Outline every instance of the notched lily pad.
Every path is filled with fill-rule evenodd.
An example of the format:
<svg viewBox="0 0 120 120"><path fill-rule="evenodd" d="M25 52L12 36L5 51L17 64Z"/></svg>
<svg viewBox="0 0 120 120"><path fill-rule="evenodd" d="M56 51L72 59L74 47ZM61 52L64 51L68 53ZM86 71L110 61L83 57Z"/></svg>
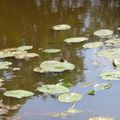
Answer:
<svg viewBox="0 0 120 120"><path fill-rule="evenodd" d="M93 87L93 90L97 92L98 91L107 90L105 89L109 89L113 86L112 85L111 83L103 83L99 84L95 84Z"/></svg>
<svg viewBox="0 0 120 120"><path fill-rule="evenodd" d="M55 94L57 94L69 92L69 89L68 88L58 84L54 85L42 85L42 87L38 87L37 90L44 93Z"/></svg>
<svg viewBox="0 0 120 120"><path fill-rule="evenodd" d="M105 72L100 74L100 77L104 80L120 80L120 71L113 71L111 72Z"/></svg>
<svg viewBox="0 0 120 120"><path fill-rule="evenodd" d="M4 96L11 97L20 98L32 96L35 94L32 92L27 91L23 90L12 90L10 91L6 91L4 94Z"/></svg>
<svg viewBox="0 0 120 120"><path fill-rule="evenodd" d="M9 66L13 64L12 63L7 61L3 62L0 62L0 67L1 71L3 69L9 69Z"/></svg>
<svg viewBox="0 0 120 120"><path fill-rule="evenodd" d="M67 30L71 28L71 26L66 24L62 24L58 25L53 26L53 28L51 29L55 30L59 30L57 31L62 30Z"/></svg>
<svg viewBox="0 0 120 120"><path fill-rule="evenodd" d="M74 102L82 100L83 96L83 95L79 93L73 93L75 92L71 93L65 93L59 96L58 99L59 101L64 102L68 102L66 103L73 102Z"/></svg>
<svg viewBox="0 0 120 120"><path fill-rule="evenodd" d="M57 53L61 51L60 49L46 49L44 50L43 51L43 52L48 53Z"/></svg>
<svg viewBox="0 0 120 120"><path fill-rule="evenodd" d="M108 117L92 117L94 118L89 118L89 120L115 120L115 119Z"/></svg>
<svg viewBox="0 0 120 120"><path fill-rule="evenodd" d="M90 42L92 43L87 43L82 46L85 48L97 48L103 46L103 43L101 42Z"/></svg>
<svg viewBox="0 0 120 120"><path fill-rule="evenodd" d="M108 37L108 36L113 34L113 30L105 29L102 29L95 31L94 34L95 35L99 37L106 38L104 37Z"/></svg>
<svg viewBox="0 0 120 120"><path fill-rule="evenodd" d="M65 42L70 43L79 43L85 41L87 41L89 39L85 37L71 37L73 38L68 38L64 40Z"/></svg>
<svg viewBox="0 0 120 120"><path fill-rule="evenodd" d="M106 41L105 42L106 46L115 47L119 47L120 45L120 38L116 38L114 39L110 39Z"/></svg>
<svg viewBox="0 0 120 120"><path fill-rule="evenodd" d="M54 61L45 61L41 63L39 67L34 68L34 70L33 71L42 73L45 72L62 72L66 70L73 70L75 67L75 65L67 62L68 61L61 62L53 60Z"/></svg>
<svg viewBox="0 0 120 120"><path fill-rule="evenodd" d="M109 49L100 51L96 53L97 56L106 57L104 58L112 59L116 59L120 58L120 48L112 48L114 49Z"/></svg>

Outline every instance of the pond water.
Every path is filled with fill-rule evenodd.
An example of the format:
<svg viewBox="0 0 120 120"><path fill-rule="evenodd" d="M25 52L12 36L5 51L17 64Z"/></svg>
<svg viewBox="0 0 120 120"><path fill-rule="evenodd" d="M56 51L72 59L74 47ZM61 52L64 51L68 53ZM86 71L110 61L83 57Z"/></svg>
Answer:
<svg viewBox="0 0 120 120"><path fill-rule="evenodd" d="M39 54L41 56L27 60L19 60L11 58L3 59L2 60L7 60L12 62L14 67L18 67L22 69L20 71L4 70L0 71L0 77L4 79L4 83L3 87L7 90L22 89L34 92L35 94L33 97L18 99L3 96L3 92L0 92L0 99L3 99L4 104L11 105L21 104L22 105L19 109L9 112L6 116L11 116L18 115L21 120L58 120L63 118L50 117L48 114L58 112L62 112L69 108L71 104L59 102L56 95L45 95L35 90L42 84L53 84L62 83L68 87L69 87L71 92L79 92L84 95L84 99L77 102L75 107L79 109L83 110L83 112L75 114L65 117L66 119L73 120L89 120L90 117L97 116L103 116L116 118L116 120L120 120L120 90L119 81L107 81L108 83L112 83L112 88L108 90L98 92L96 95L92 96L87 95L87 92L92 90L92 86L86 87L82 87L82 85L90 82L101 83L106 82L99 77L99 73L107 71L113 70L112 62L104 58L96 56L96 52L105 48L103 47L91 49L83 49L83 44L89 42L100 41L104 43L104 39L100 39L100 38L93 35L93 32L99 29L105 28L114 30L114 33L119 36L117 29L120 25L120 0L0 0L0 49L16 47L26 45L31 45L34 47L31 51ZM63 58L72 63L77 67L71 71L66 71L63 73L59 73L41 74L33 72L33 68L37 66L42 62L46 60L53 60L59 57ZM71 37L77 37L75 36L81 37L80 36L89 38L89 40L85 42L74 44L65 44L64 39ZM71 30L61 31L54 31L50 28L58 24L68 24L71 26ZM53 54L47 54L42 52L39 48L55 48L63 50L59 53ZM91 63L96 61L101 64L97 66Z"/></svg>

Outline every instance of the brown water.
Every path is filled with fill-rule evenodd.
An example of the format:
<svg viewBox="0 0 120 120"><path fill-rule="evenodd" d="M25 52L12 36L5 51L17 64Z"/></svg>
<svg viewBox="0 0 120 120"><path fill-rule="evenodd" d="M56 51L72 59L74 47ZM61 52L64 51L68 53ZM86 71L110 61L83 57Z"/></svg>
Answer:
<svg viewBox="0 0 120 120"><path fill-rule="evenodd" d="M93 32L99 29L104 28L113 29L115 33L117 33L116 28L120 27L120 0L0 0L0 49L20 46L23 45L33 45L33 52L40 54L40 58L34 58L27 61L24 60L6 59L13 62L13 66L21 68L21 71L15 72L9 70L5 70L0 72L1 77L5 79L5 83L4 87L8 90L17 89L23 89L36 92L35 94L32 98L20 99L21 100L10 98L4 97L2 91L0 94L0 98L4 100L4 103L11 105L22 104L21 108L15 111L10 112L8 116L20 115L20 120L58 120L63 118L54 118L47 116L48 113L61 112L69 108L71 104L62 103L57 100L57 96L46 96L36 91L36 88L42 84L55 84L61 81L68 86L69 86L71 91L83 93L85 98L81 101L76 103L76 107L81 109L85 112L76 114L66 117L66 119L73 120L86 120L93 116L104 116L113 117L117 119L115 120L120 120L120 90L119 81L109 82L112 83L112 88L106 91L100 92L93 96L88 96L87 92L91 90L91 87L84 88L80 87L83 83L87 83L89 81L94 81L98 83L105 82L99 77L99 73L106 71L113 70L112 64L108 61L103 58L96 57L95 53L99 50L104 48L100 48L89 50L82 49L82 46L84 43L72 45L67 45L64 41L65 38L76 36L81 36L90 37L88 42L97 41L104 41L97 37L93 36ZM39 65L42 61L47 60L52 60L60 56L66 59L70 62L76 65L76 69L72 71L68 71L60 74L37 74L33 72L33 68ZM70 24L72 28L70 30L58 32L51 30L52 26L58 24L64 24ZM62 50L62 52L54 55L45 54L38 50L40 48L58 48ZM91 60L97 60L103 65L96 67L91 64Z"/></svg>

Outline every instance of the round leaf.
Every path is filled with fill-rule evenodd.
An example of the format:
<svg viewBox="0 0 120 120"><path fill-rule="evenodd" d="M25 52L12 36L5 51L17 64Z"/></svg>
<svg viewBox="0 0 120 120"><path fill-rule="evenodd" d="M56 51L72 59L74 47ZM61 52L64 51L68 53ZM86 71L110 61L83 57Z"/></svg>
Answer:
<svg viewBox="0 0 120 120"><path fill-rule="evenodd" d="M71 26L66 24L60 24L62 25L57 25L53 26L53 30L67 30L71 28Z"/></svg>
<svg viewBox="0 0 120 120"><path fill-rule="evenodd" d="M59 49L46 49L44 50L43 51L43 52L48 53L56 53L62 51Z"/></svg>
<svg viewBox="0 0 120 120"><path fill-rule="evenodd" d="M11 97L20 98L32 96L35 94L33 93L28 91L22 90L12 90L10 91L6 91L4 94L4 96Z"/></svg>
<svg viewBox="0 0 120 120"><path fill-rule="evenodd" d="M113 118L105 117L92 117L94 118L89 118L89 120L115 120Z"/></svg>
<svg viewBox="0 0 120 120"><path fill-rule="evenodd" d="M22 51L33 49L32 48L34 47L32 46L21 46L16 49Z"/></svg>
<svg viewBox="0 0 120 120"><path fill-rule="evenodd" d="M105 72L100 74L100 77L104 80L120 80L120 71L113 71L111 72Z"/></svg>
<svg viewBox="0 0 120 120"><path fill-rule="evenodd" d="M88 38L82 37L71 37L73 38L68 38L64 40L65 42L70 43L77 43L82 42L88 40Z"/></svg>
<svg viewBox="0 0 120 120"><path fill-rule="evenodd" d="M0 69L9 69L9 66L13 63L9 62L5 61L6 62L0 62Z"/></svg>
<svg viewBox="0 0 120 120"><path fill-rule="evenodd" d="M101 42L90 42L92 43L87 43L82 46L85 48L97 48L102 46L104 44Z"/></svg>
<svg viewBox="0 0 120 120"><path fill-rule="evenodd" d="M113 30L105 29L100 29L102 30L98 30L94 32L94 35L101 37L103 37L103 38L113 34Z"/></svg>
<svg viewBox="0 0 120 120"><path fill-rule="evenodd" d="M73 93L75 92L71 93L65 93L59 96L58 99L59 101L64 102L75 102L81 100L83 97L83 95L79 93Z"/></svg>
<svg viewBox="0 0 120 120"><path fill-rule="evenodd" d="M38 87L37 90L44 93L55 94L63 93L68 92L69 92L69 89L61 85L42 85L42 87Z"/></svg>

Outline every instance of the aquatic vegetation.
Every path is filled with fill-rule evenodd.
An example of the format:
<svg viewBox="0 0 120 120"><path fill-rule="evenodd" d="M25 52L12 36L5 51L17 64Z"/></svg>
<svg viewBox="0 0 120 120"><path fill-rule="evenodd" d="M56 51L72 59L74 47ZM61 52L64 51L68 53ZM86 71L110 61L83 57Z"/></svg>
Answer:
<svg viewBox="0 0 120 120"><path fill-rule="evenodd" d="M34 72L38 72L42 73L47 72L62 72L66 70L73 70L75 67L75 65L67 62L68 61L61 62L53 60L51 61L45 61L41 63L39 67L34 68Z"/></svg>
<svg viewBox="0 0 120 120"><path fill-rule="evenodd" d="M106 117L92 117L94 118L89 118L89 120L116 120L114 118Z"/></svg>
<svg viewBox="0 0 120 120"><path fill-rule="evenodd" d="M87 94L90 95L92 95L92 96L96 94L96 91L94 90L89 91Z"/></svg>
<svg viewBox="0 0 120 120"><path fill-rule="evenodd" d="M71 103L82 100L83 96L82 94L73 92L71 93L67 93L61 94L58 98L59 101L68 103L71 102Z"/></svg>
<svg viewBox="0 0 120 120"><path fill-rule="evenodd" d="M95 31L93 34L99 37L103 38L108 37L108 36L113 34L113 30L105 29L102 29Z"/></svg>
<svg viewBox="0 0 120 120"><path fill-rule="evenodd" d="M2 95L9 97L20 98L27 97L35 95L33 94L35 93L24 90L12 90L11 91L7 91Z"/></svg>
<svg viewBox="0 0 120 120"><path fill-rule="evenodd" d="M48 53L57 53L61 51L60 49L44 49L43 52Z"/></svg>
<svg viewBox="0 0 120 120"><path fill-rule="evenodd" d="M106 57L104 58L112 59L116 59L120 58L120 48L114 48L112 49L102 50L96 53L97 56Z"/></svg>
<svg viewBox="0 0 120 120"><path fill-rule="evenodd" d="M104 80L120 80L120 71L113 71L111 72L104 72L100 74L100 77Z"/></svg>
<svg viewBox="0 0 120 120"><path fill-rule="evenodd" d="M109 46L112 47L110 46L115 47L119 47L120 45L120 38L116 38L114 39L110 39L106 41L105 42L106 46Z"/></svg>
<svg viewBox="0 0 120 120"><path fill-rule="evenodd" d="M97 48L103 46L103 43L101 42L90 42L92 43L87 43L82 46L85 48Z"/></svg>
<svg viewBox="0 0 120 120"><path fill-rule="evenodd" d="M4 49L0 51L0 58L4 58L13 57L17 59L27 59L39 56L37 53L30 53L27 51L25 50L29 50L33 48L32 46L19 46L21 47L14 48L10 48Z"/></svg>
<svg viewBox="0 0 120 120"><path fill-rule="evenodd" d="M79 43L85 41L87 41L89 39L85 37L71 37L73 38L68 38L64 40L65 42L70 43Z"/></svg>
<svg viewBox="0 0 120 120"><path fill-rule="evenodd" d="M71 28L71 26L66 24L62 24L58 25L53 26L53 28L51 29L55 30L59 30L57 31L63 30L67 30Z"/></svg>
<svg viewBox="0 0 120 120"><path fill-rule="evenodd" d="M10 67L8 66L12 65L12 63L7 61L3 61L5 62L0 62L0 70L5 69L10 69Z"/></svg>
<svg viewBox="0 0 120 120"><path fill-rule="evenodd" d="M68 88L63 86L59 84L55 84L57 85L42 85L42 87L38 87L37 90L44 93L55 94L57 94L69 92L69 89Z"/></svg>
<svg viewBox="0 0 120 120"><path fill-rule="evenodd" d="M120 30L120 28L117 28L117 30Z"/></svg>
<svg viewBox="0 0 120 120"><path fill-rule="evenodd" d="M120 58L118 59L113 59L113 67L116 68L120 68Z"/></svg>

